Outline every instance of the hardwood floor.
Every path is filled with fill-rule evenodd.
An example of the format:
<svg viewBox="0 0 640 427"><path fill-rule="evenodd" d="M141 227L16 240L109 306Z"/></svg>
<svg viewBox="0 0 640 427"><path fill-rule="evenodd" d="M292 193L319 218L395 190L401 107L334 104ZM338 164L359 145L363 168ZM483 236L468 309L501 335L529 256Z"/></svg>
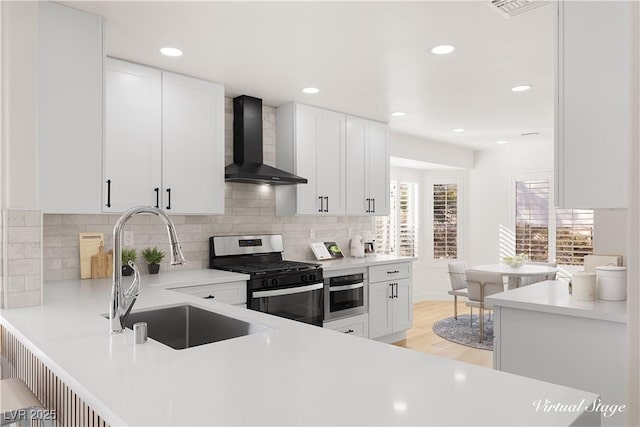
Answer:
<svg viewBox="0 0 640 427"><path fill-rule="evenodd" d="M493 367L493 351L484 350L468 347L445 340L437 335L432 330L433 323L444 318L453 316L453 301L423 301L414 304L413 321L413 328L407 331L407 339L393 344L395 345L435 355L485 367ZM469 308L459 300L458 305L458 314L469 314Z"/></svg>

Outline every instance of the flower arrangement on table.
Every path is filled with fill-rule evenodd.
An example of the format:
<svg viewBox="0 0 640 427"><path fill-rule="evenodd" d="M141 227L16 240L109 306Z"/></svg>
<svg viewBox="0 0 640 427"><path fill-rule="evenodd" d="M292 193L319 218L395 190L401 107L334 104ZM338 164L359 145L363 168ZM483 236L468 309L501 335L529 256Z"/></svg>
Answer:
<svg viewBox="0 0 640 427"><path fill-rule="evenodd" d="M525 254L519 254L521 255L509 256L504 256L502 259L503 263L513 268L519 268L527 262L527 258Z"/></svg>

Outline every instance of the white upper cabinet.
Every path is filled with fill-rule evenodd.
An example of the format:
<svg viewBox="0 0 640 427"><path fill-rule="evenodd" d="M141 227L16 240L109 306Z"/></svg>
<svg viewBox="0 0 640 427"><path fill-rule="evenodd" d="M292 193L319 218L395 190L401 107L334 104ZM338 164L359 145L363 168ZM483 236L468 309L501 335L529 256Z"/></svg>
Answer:
<svg viewBox="0 0 640 427"><path fill-rule="evenodd" d="M388 215L389 211L389 146L387 125L356 117L347 116L346 123L346 183L346 213L350 215Z"/></svg>
<svg viewBox="0 0 640 427"><path fill-rule="evenodd" d="M105 102L106 106L105 123L104 172L104 212L122 212L134 206L141 205L156 206L159 199L162 182L161 159L161 138L162 108L161 97L162 74L159 70L109 58L105 68Z"/></svg>
<svg viewBox="0 0 640 427"><path fill-rule="evenodd" d="M277 109L276 116L277 167L307 179L309 183L287 186L278 186L276 190L276 211L278 215L343 215L345 211L345 115L334 112L299 104L287 104Z"/></svg>
<svg viewBox="0 0 640 427"><path fill-rule="evenodd" d="M555 186L556 205L565 208L623 208L627 207L628 171L627 161L629 153L632 117L631 102L633 76L632 59L635 54L632 44L632 29L633 17L631 1L612 2L560 1L558 5L558 28L557 35L558 49L556 85L557 95L556 103Z"/></svg>
<svg viewBox="0 0 640 427"><path fill-rule="evenodd" d="M169 212L184 213L224 213L224 89L222 85L170 73L163 71L162 152L162 161L164 200L162 207Z"/></svg>
<svg viewBox="0 0 640 427"><path fill-rule="evenodd" d="M104 157L103 212L122 212L136 205L147 205L160 207L170 213L191 214L215 214L224 212L224 89L221 85L109 58L106 69L106 123Z"/></svg>
<svg viewBox="0 0 640 427"><path fill-rule="evenodd" d="M101 202L101 172L103 121L103 43L102 18L51 2L39 2L38 7L39 18L38 47L38 116L40 179L40 207L44 213L99 213Z"/></svg>

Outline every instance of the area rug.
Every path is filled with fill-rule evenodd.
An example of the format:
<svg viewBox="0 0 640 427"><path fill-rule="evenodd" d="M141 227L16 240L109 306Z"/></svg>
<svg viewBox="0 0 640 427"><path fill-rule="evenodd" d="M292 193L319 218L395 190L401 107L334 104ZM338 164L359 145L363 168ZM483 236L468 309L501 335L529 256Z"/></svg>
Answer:
<svg viewBox="0 0 640 427"><path fill-rule="evenodd" d="M481 343L479 340L479 316L474 313L473 318L472 326L470 326L470 315L466 314L464 315L459 315L457 320L453 317L443 319L434 323L432 328L434 333L443 338L450 341L467 346L487 350L493 350L493 315L489 321L489 316L485 313L484 330L484 339Z"/></svg>

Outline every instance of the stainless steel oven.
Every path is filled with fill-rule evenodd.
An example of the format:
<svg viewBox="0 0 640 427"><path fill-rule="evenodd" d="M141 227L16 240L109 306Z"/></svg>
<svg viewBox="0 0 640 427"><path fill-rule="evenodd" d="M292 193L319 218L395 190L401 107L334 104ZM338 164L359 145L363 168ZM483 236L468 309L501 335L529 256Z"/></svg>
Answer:
<svg viewBox="0 0 640 427"><path fill-rule="evenodd" d="M324 313L326 321L363 314L367 312L367 301L368 295L366 281L366 275L363 273L356 273L347 275L325 278L324 283Z"/></svg>
<svg viewBox="0 0 640 427"><path fill-rule="evenodd" d="M248 295L248 308L274 315L318 326L322 326L323 322L323 283L319 282L301 286L297 286L277 288L272 288L265 290L249 290Z"/></svg>

